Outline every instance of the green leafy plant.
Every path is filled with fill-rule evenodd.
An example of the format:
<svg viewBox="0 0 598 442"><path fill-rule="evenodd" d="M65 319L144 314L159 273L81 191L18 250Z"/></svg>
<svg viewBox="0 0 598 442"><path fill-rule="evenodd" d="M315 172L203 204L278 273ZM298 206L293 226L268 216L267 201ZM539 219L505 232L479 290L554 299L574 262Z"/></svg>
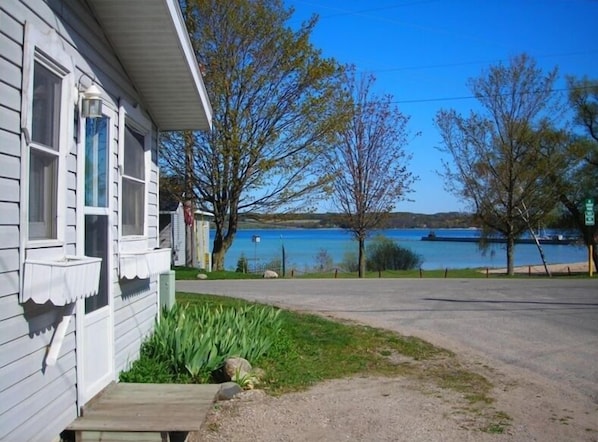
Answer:
<svg viewBox="0 0 598 442"><path fill-rule="evenodd" d="M160 321L156 323L155 330L142 347L142 357L155 362L156 367L167 367L173 378L189 376L193 382L204 382L209 380L213 372L220 368L228 357L239 356L251 361L257 359L269 350L280 328L279 310L270 307L253 305L225 308L221 306L201 305L186 306L177 304L169 310L164 310ZM123 376L132 376L130 373Z"/></svg>
<svg viewBox="0 0 598 442"><path fill-rule="evenodd" d="M254 388L260 381L258 377L255 372L243 372L239 369L236 369L233 378L232 376L232 381L236 383L245 390L249 390Z"/></svg>

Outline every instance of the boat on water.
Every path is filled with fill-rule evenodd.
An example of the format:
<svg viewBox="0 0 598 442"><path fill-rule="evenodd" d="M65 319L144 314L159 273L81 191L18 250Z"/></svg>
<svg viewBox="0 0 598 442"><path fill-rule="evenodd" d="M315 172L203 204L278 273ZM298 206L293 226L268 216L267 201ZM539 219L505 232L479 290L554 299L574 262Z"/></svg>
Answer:
<svg viewBox="0 0 598 442"><path fill-rule="evenodd" d="M437 236L434 232L430 232L428 235L421 237L422 241L456 242L478 243L482 241L482 238L474 236L470 237ZM566 237L562 235L555 235L553 236L541 236L537 237L538 241L541 245L566 245L577 244L580 239L575 237ZM502 244L506 243L506 238L502 237L488 237L483 240L487 243L497 243ZM536 243L534 238L526 237L524 238L518 238L515 240L515 244L534 244Z"/></svg>

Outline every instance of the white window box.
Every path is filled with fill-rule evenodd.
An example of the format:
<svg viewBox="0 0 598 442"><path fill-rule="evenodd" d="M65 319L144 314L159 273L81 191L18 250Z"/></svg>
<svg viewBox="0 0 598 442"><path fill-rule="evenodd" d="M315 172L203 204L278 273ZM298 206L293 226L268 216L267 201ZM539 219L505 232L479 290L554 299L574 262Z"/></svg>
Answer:
<svg viewBox="0 0 598 442"><path fill-rule="evenodd" d="M119 262L119 272L121 278L132 279L136 278L143 279L169 271L171 262L171 248L161 248L159 249L131 252L121 252Z"/></svg>
<svg viewBox="0 0 598 442"><path fill-rule="evenodd" d="M25 302L30 299L37 304L43 304L49 301L56 306L63 306L74 302L78 299L95 296L98 292L102 258L65 256L63 260L44 260L36 259L26 260L24 264L24 270L23 289L21 293L21 302Z"/></svg>

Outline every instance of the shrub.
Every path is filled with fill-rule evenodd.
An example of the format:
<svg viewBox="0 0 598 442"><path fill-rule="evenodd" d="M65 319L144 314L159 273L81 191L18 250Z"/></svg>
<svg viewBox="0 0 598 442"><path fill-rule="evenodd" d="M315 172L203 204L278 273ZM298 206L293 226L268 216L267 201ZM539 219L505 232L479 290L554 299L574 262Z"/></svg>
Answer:
<svg viewBox="0 0 598 442"><path fill-rule="evenodd" d="M406 248L400 246L390 239L383 236L377 236L368 247L367 252L366 267L368 271L401 270L406 270L418 268L422 262L421 256Z"/></svg>
<svg viewBox="0 0 598 442"><path fill-rule="evenodd" d="M333 266L333 259L326 249L319 249L317 254L315 256L316 266L316 270L321 271L330 270Z"/></svg>
<svg viewBox="0 0 598 442"><path fill-rule="evenodd" d="M245 255L242 253L237 261L236 272L245 274L248 273L248 261Z"/></svg>
<svg viewBox="0 0 598 442"><path fill-rule="evenodd" d="M350 272L357 272L359 268L358 258L356 253L348 251L344 253L343 260L341 264L341 266L345 271Z"/></svg>

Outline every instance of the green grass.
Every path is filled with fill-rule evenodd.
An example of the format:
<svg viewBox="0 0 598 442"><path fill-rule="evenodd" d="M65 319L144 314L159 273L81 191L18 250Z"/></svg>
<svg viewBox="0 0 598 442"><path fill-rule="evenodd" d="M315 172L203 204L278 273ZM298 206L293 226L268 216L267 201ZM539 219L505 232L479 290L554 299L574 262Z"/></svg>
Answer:
<svg viewBox="0 0 598 442"><path fill-rule="evenodd" d="M422 389L426 392L431 384L437 389L451 391L459 397L464 409L476 418L476 428L491 433L502 433L509 424L508 416L492 408L493 398L489 395L493 384L482 375L463 366L453 353L415 337L404 336L394 332L362 325L347 321L334 320L318 315L282 310L277 314L281 321L280 329L267 353L251 363L263 373L258 387L274 395L303 390L321 381L359 375L396 377L403 376L422 381ZM167 366L144 355L143 347L141 357L127 373L121 373L121 381L136 382L173 382L184 383L194 381L188 376L168 376ZM236 309L255 304L239 299L219 296L177 293L177 304L185 308Z"/></svg>
<svg viewBox="0 0 598 442"><path fill-rule="evenodd" d="M366 272L366 278L445 278L486 278L485 273L475 269L450 269L446 270L425 270L421 272L417 270L394 271L372 272ZM207 279L212 280L235 279L262 279L262 274L244 273L229 271L204 272L192 267L186 267L178 266L173 268L175 271L175 276L177 280L196 280L199 273L203 273L207 275ZM340 278L358 278L357 272L329 271L331 272L314 272L306 273L297 271L287 270L286 279L295 278L323 279ZM490 277L497 277L491 274Z"/></svg>
<svg viewBox="0 0 598 442"><path fill-rule="evenodd" d="M486 278L485 272L482 272L477 269L465 269L423 270L415 269L413 270L390 270L379 272L376 271L366 272L365 278L375 279L376 278L466 278ZM358 278L358 272L332 271L328 272L298 273L294 276L298 278L323 279L338 278L340 279L351 278ZM292 274L287 270L288 275Z"/></svg>
<svg viewBox="0 0 598 442"><path fill-rule="evenodd" d="M230 280L235 279L262 279L262 274L257 275L249 273L245 274L240 272L224 271L205 272L196 268L180 266L176 266L172 269L175 271L175 278L178 280L197 280L197 276L199 273L203 273L207 275L207 279L212 280L221 280L226 279Z"/></svg>
<svg viewBox="0 0 598 442"><path fill-rule="evenodd" d="M472 397L486 398L491 387L490 383L483 378L462 368L452 353L415 337L403 336L394 332L348 322L342 322L315 315L284 310L279 314L283 324L277 340L268 354L257 361L251 361L266 372L262 388L276 394L304 389L322 380L338 378L364 373L372 375L412 375L418 377L422 375L434 381L442 388L447 388ZM204 304L213 306L234 307L246 305L246 301L226 297L178 293L177 302L184 304Z"/></svg>
<svg viewBox="0 0 598 442"><path fill-rule="evenodd" d="M436 279L443 278L475 279L484 278L496 279L497 278L518 278L522 279L537 278L547 278L547 275L540 273L533 273L531 276L525 273L519 273L513 276L509 276L503 273L489 273L487 276L485 269L448 269L426 270L413 269L415 270L371 272L366 272L365 277L369 279L382 278L432 278ZM358 278L358 272L331 271L325 272L308 272L308 273L287 269L286 279L331 279L336 278L341 279ZM205 272L208 280L241 279L263 279L261 274L234 272L230 271ZM205 273L195 268L183 267L174 267L177 280L197 280L197 273ZM582 273L552 273L553 278L588 278L588 272Z"/></svg>

